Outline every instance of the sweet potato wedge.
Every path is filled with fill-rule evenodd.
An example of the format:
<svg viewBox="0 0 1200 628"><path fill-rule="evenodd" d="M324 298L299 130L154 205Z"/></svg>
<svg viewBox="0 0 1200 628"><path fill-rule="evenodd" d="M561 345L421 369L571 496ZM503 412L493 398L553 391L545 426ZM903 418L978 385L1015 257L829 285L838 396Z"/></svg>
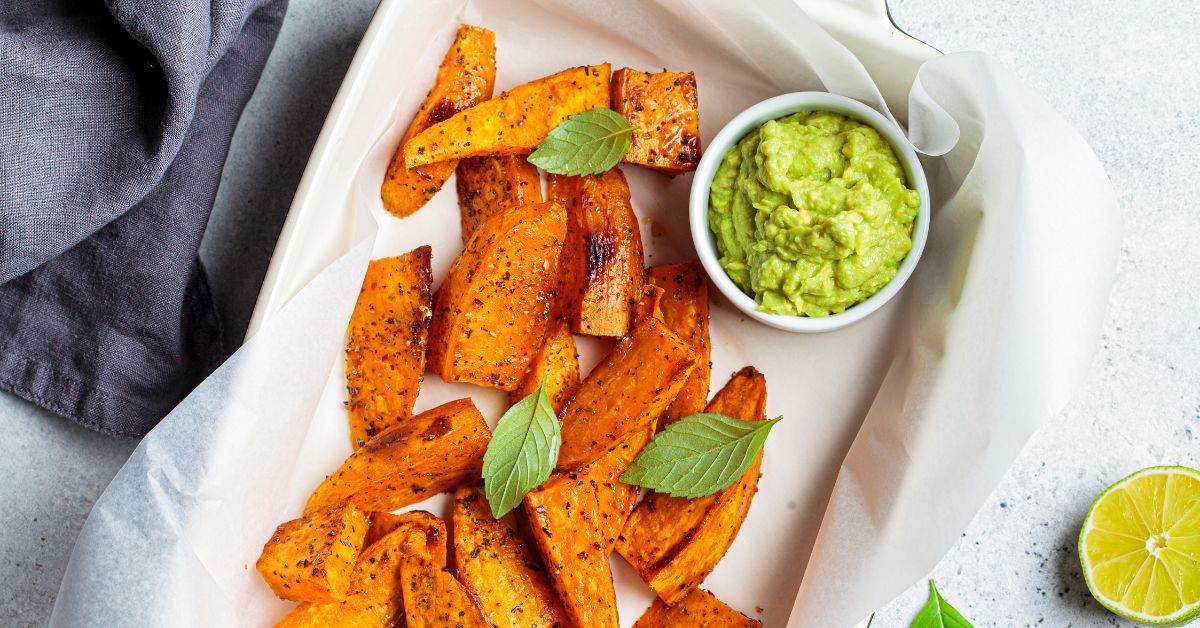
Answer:
<svg viewBox="0 0 1200 628"><path fill-rule="evenodd" d="M761 628L762 622L748 617L724 603L706 590L695 588L674 605L668 606L660 599L656 599L634 625L634 628L693 628L699 626L719 626L723 628Z"/></svg>
<svg viewBox="0 0 1200 628"><path fill-rule="evenodd" d="M391 511L423 500L431 495L453 489L466 480L479 477L482 460L490 435L487 424L470 399L459 399L423 412L380 434L357 450L316 488L307 503L305 512L310 514L324 510L334 504L349 500L362 510Z"/></svg>
<svg viewBox="0 0 1200 628"><path fill-rule="evenodd" d="M351 576L351 590L344 601L331 603L305 603L295 608L277 626L292 628L360 628L398 625L398 617L402 611L399 568L401 556L419 556L435 564L444 566L446 557L446 528L442 520L426 512L415 511L401 515L391 515L388 525L394 527L372 543L362 552Z"/></svg>
<svg viewBox="0 0 1200 628"><path fill-rule="evenodd" d="M418 556L408 556L401 559L402 594L405 619L407 628L489 628L488 624L481 610L464 588L446 569Z"/></svg>
<svg viewBox="0 0 1200 628"><path fill-rule="evenodd" d="M562 265L570 270L560 275L560 298L571 302L559 308L571 316L574 332L595 336L622 337L628 334L645 279L642 242L638 221L631 204L628 185L622 172L615 168L600 174L573 178L573 182L554 183L563 188L561 193L571 195L572 201L568 207L568 236L564 245Z"/></svg>
<svg viewBox="0 0 1200 628"><path fill-rule="evenodd" d="M585 481L592 486L596 492L599 508L597 520L606 554L610 554L625 523L635 508L640 491L639 487L621 482L620 478L652 437L655 428L652 424L648 429L631 434L594 462L587 465L577 472L562 474L579 487Z"/></svg>
<svg viewBox="0 0 1200 628"><path fill-rule="evenodd" d="M491 99L482 102L418 133L402 144L405 164L410 168L475 156L531 153L553 128L571 116L600 107L609 107L609 84L611 65L605 64L573 68L520 85Z"/></svg>
<svg viewBox="0 0 1200 628"><path fill-rule="evenodd" d="M498 520L493 517L482 488L464 486L455 491L453 508L454 564L459 579L484 612L491 624L500 628L522 628L566 626L567 620L565 612L536 553L519 531L515 512Z"/></svg>
<svg viewBox="0 0 1200 628"><path fill-rule="evenodd" d="M696 169L701 153L698 114L698 96L695 75L691 72L684 73L668 72L650 73L624 68L613 73L611 107L624 116L637 128L632 137L631 146L623 159L625 163L642 165L672 176Z"/></svg>
<svg viewBox="0 0 1200 628"><path fill-rule="evenodd" d="M575 343L566 320L560 319L551 323L541 347L532 360L528 370L518 387L509 393L510 404L514 404L540 387L544 376L546 380L547 393L552 407L556 413L561 411L579 383L579 366Z"/></svg>
<svg viewBox="0 0 1200 628"><path fill-rule="evenodd" d="M566 212L558 203L521 206L496 214L480 225L450 269L448 275L434 296L434 312L430 330L428 366L447 382L467 382L508 391L518 387L544 337L557 278L557 265L566 228Z"/></svg>
<svg viewBox="0 0 1200 628"><path fill-rule="evenodd" d="M461 236L464 243L468 241L475 228L488 217L505 209L522 205L542 203L542 195L540 179L537 168L526 160L527 155L502 155L462 159L457 163L456 184L461 221Z"/></svg>
<svg viewBox="0 0 1200 628"><path fill-rule="evenodd" d="M444 565L447 554L447 541L445 524L440 518L426 511L417 510L398 514L376 511L370 513L370 523L364 544L364 559L376 542L400 528L423 532L425 536L420 546L428 549L428 559Z"/></svg>
<svg viewBox="0 0 1200 628"><path fill-rule="evenodd" d="M681 418L702 411L708 396L711 373L707 282L702 268L697 260L686 263L657 266L650 269L648 273L649 283L663 290L658 305L660 315L666 326L674 331L691 346L697 357L695 365L683 387L672 402L659 425L664 426Z"/></svg>
<svg viewBox="0 0 1200 628"><path fill-rule="evenodd" d="M424 372L427 337L432 305L430 247L423 246L400 256L370 261L347 331L346 352L347 405L352 449L359 447L379 433L410 416L421 385Z"/></svg>
<svg viewBox="0 0 1200 628"><path fill-rule="evenodd" d="M407 129L389 165L380 190L384 207L396 216L402 218L420 209L443 185L455 168L455 161L448 161L410 170L404 163L402 148L410 139L431 126L449 118L467 108L492 97L496 70L494 33L486 29L467 25L461 25L439 68L434 84Z"/></svg>
<svg viewBox="0 0 1200 628"><path fill-rule="evenodd" d="M557 592L568 616L575 626L593 628L615 628L619 625L615 593L609 561L609 552L605 546L599 519L601 510L594 483L557 473L545 483L527 494L522 504L536 545L548 571L551 583Z"/></svg>
<svg viewBox="0 0 1200 628"><path fill-rule="evenodd" d="M663 601L670 605L675 604L710 573L729 548L741 526L757 488L761 462L761 452L746 473L729 488L710 496L690 500L659 493L649 493L636 508L618 538L615 548L634 568ZM743 420L764 420L766 393L765 378L752 367L747 367L734 374L729 382L708 405L706 411L720 413Z"/></svg>
<svg viewBox="0 0 1200 628"><path fill-rule="evenodd" d="M349 591L352 570L361 550L368 527L367 515L352 505L339 503L279 525L266 544L256 563L257 570L276 595L283 599L297 601L329 602L344 599Z"/></svg>
<svg viewBox="0 0 1200 628"><path fill-rule="evenodd" d="M642 294L635 307L634 314L634 324L651 317L662 319L661 301L663 296L663 290L655 285L648 283L643 288Z"/></svg>
<svg viewBox="0 0 1200 628"><path fill-rule="evenodd" d="M566 209L567 227L558 267L558 279L556 285L556 301L552 309L552 315L556 318L566 318L574 323L578 316L579 295L586 272L586 257L582 232L578 221L573 218L579 214L579 201L578 184L580 177L548 173L546 189L547 201L557 201Z"/></svg>
<svg viewBox="0 0 1200 628"><path fill-rule="evenodd" d="M696 360L694 353L684 340L671 331L658 318L648 318L638 323L630 336L620 341L603 361L592 370L563 410L561 423L562 441L557 468L561 471L576 470L596 460L627 436L649 429L668 406L685 382Z"/></svg>

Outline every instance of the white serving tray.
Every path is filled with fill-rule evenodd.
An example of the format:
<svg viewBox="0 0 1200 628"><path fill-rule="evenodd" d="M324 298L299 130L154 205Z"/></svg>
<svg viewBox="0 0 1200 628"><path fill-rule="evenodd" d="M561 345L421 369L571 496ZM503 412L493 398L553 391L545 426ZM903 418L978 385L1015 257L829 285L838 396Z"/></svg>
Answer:
<svg viewBox="0 0 1200 628"><path fill-rule="evenodd" d="M343 212L330 209L344 207L346 199L364 194L353 188L353 173L370 153L381 149L374 145L379 134L378 120L407 116L394 110L406 88L425 90L426 85L406 86L389 79L387 70L396 62L384 52L390 38L405 21L421 20L426 8L423 0L383 0L362 40L315 145L279 237L247 330L247 339L255 333L325 267L339 258L362 236ZM901 32L889 19L885 0L795 0L807 13L860 59L873 78L895 117L902 123L906 122L909 88L922 62L939 54L935 49ZM377 199L364 199L380 223L395 220L381 210ZM373 257L397 253L386 245L387 236L382 232ZM713 391L723 383L722 376L714 373ZM414 61L435 67L438 59L424 59ZM444 193L453 194L452 180Z"/></svg>

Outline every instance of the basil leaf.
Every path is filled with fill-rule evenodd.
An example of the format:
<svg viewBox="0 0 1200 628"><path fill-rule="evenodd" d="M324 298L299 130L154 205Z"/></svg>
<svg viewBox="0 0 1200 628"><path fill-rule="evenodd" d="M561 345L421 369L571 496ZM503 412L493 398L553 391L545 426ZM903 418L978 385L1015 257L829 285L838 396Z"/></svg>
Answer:
<svg viewBox="0 0 1200 628"><path fill-rule="evenodd" d="M940 595L933 580L929 580L930 596L928 600L911 624L910 628L973 628L972 624L966 619Z"/></svg>
<svg viewBox="0 0 1200 628"><path fill-rule="evenodd" d="M484 455L482 471L485 493L494 517L498 519L513 510L521 501L526 493L546 480L550 475L557 461L561 440L559 424L546 392L545 377L539 388L509 408L498 421Z"/></svg>
<svg viewBox="0 0 1200 628"><path fill-rule="evenodd" d="M538 147L526 160L550 173L565 175L581 175L596 174L609 170L621 160L629 149L634 128L624 116L608 108L598 108L572 116L556 126L541 142Z"/></svg>
<svg viewBox="0 0 1200 628"><path fill-rule="evenodd" d="M647 445L619 480L678 497L693 498L707 496L729 487L743 475L760 451L770 430L782 417L767 421L744 421L713 413L700 413L685 417L669 425Z"/></svg>

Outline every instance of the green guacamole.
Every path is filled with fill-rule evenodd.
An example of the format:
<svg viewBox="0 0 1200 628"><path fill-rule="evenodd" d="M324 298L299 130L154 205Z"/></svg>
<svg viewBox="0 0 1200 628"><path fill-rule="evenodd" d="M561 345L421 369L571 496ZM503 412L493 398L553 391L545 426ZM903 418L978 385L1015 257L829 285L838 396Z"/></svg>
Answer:
<svg viewBox="0 0 1200 628"><path fill-rule="evenodd" d="M905 173L891 146L872 127L832 112L798 113L763 124L739 141L724 157L712 182L708 214L710 227L715 234L721 266L733 281L759 304L759 311L783 315L824 316L843 311L876 293L896 275L899 264L912 247L913 224L920 205L919 193L907 186Z"/></svg>

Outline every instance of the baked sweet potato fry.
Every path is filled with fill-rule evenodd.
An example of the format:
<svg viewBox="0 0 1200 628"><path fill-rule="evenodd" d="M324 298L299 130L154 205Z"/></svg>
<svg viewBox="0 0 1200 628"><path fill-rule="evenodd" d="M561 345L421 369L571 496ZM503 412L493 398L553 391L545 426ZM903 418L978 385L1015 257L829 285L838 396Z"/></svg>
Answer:
<svg viewBox="0 0 1200 628"><path fill-rule="evenodd" d="M256 569L277 596L285 600L324 602L345 599L350 587L350 575L361 550L368 527L368 515L351 505L339 503L279 525L266 544L256 564Z"/></svg>
<svg viewBox="0 0 1200 628"><path fill-rule="evenodd" d="M683 387L672 402L659 425L664 426L686 416L700 412L704 407L708 394L711 375L708 300L706 277L698 260L686 263L657 266L650 269L648 273L649 282L662 290L658 305L660 315L666 326L676 332L691 346L697 357L695 365Z"/></svg>
<svg viewBox="0 0 1200 628"><path fill-rule="evenodd" d="M511 207L542 202L541 184L537 168L526 160L527 155L502 155L462 159L457 163L456 184L461 221L461 236L464 243L468 241L475 228L488 217Z"/></svg>
<svg viewBox="0 0 1200 628"><path fill-rule="evenodd" d="M723 628L761 628L762 622L748 617L724 603L706 590L695 588L674 605L668 606L660 599L656 599L634 625L634 628L692 628L700 626L719 626Z"/></svg>
<svg viewBox="0 0 1200 628"><path fill-rule="evenodd" d="M622 337L628 334L645 279L642 242L638 221L631 204L628 185L621 169L615 168L600 174L572 178L573 182L554 183L562 188L562 194L574 194L568 209L568 236L564 245L562 265L568 270L560 275L560 299L571 301L560 309L572 316L574 332L595 336Z"/></svg>
<svg viewBox="0 0 1200 628"><path fill-rule="evenodd" d="M420 547L428 548L429 559L444 565L447 554L447 542L445 524L440 518L426 511L417 510L398 514L376 511L370 513L368 533L364 542L365 552L369 552L375 543L397 529L421 530L426 536Z"/></svg>
<svg viewBox="0 0 1200 628"><path fill-rule="evenodd" d="M493 517L482 488L463 486L455 491L453 508L454 564L459 579L484 612L491 624L500 628L530 628L568 625L565 612L536 553L519 531L515 512L498 520Z"/></svg>
<svg viewBox="0 0 1200 628"><path fill-rule="evenodd" d="M423 246L400 256L370 261L347 332L346 351L347 406L352 449L359 447L379 433L410 416L421 385L425 367L426 342L432 307L430 246Z"/></svg>
<svg viewBox="0 0 1200 628"><path fill-rule="evenodd" d="M434 564L444 566L446 557L446 531L444 521L428 513L416 511L400 515L392 515L394 527L372 543L362 552L351 576L351 590L344 601L331 603L305 603L295 608L277 626L289 628L351 628L384 627L398 625L398 617L402 612L399 566L401 557L410 555L422 557Z"/></svg>
<svg viewBox="0 0 1200 628"><path fill-rule="evenodd" d="M519 386L509 393L510 404L514 404L540 387L544 377L546 381L548 399L556 414L561 411L579 383L579 366L575 343L566 320L560 319L551 323L541 347L532 360L529 367Z"/></svg>
<svg viewBox="0 0 1200 628"><path fill-rule="evenodd" d="M434 313L430 328L428 366L447 382L466 382L510 391L518 386L544 337L557 278L557 265L566 228L566 212L558 203L550 203L521 206L496 214L480 225L450 269L448 275L434 297Z"/></svg>
<svg viewBox="0 0 1200 628"><path fill-rule="evenodd" d="M557 468L561 471L577 470L596 460L627 436L649 429L675 397L689 375L696 360L694 353L688 345L657 318L648 318L638 323L630 336L620 341L603 361L592 370L563 410L561 423L562 441Z"/></svg>
<svg viewBox="0 0 1200 628"><path fill-rule="evenodd" d="M659 72L650 73L624 68L614 73L612 79L612 108L627 118L637 129L633 134L630 148L623 159L625 163L642 165L672 176L696 169L701 153L698 114L698 95L694 73Z"/></svg>
<svg viewBox="0 0 1200 628"><path fill-rule="evenodd" d="M731 545L741 526L757 488L761 463L761 452L744 475L730 487L710 496L690 500L659 493L649 493L636 508L618 538L615 548L633 567L664 603L675 604L712 571ZM751 366L738 371L707 406L706 411L723 414L743 420L764 420L766 393L765 378Z"/></svg>
<svg viewBox="0 0 1200 628"><path fill-rule="evenodd" d="M559 202L566 210L567 220L567 227L558 267L558 279L556 285L556 300L552 310L552 316L556 318L565 318L574 323L578 316L579 295L586 271L586 257L582 232L578 221L573 218L579 214L578 177L548 173L546 188L547 200Z"/></svg>
<svg viewBox="0 0 1200 628"><path fill-rule="evenodd" d="M408 556L401 559L402 593L406 628L488 628L488 624L481 610L460 583L446 569L418 556Z"/></svg>
<svg viewBox="0 0 1200 628"><path fill-rule="evenodd" d="M657 286L647 283L643 288L642 294L635 307L634 314L634 324L651 317L662 319L661 301L663 297L663 290Z"/></svg>
<svg viewBox="0 0 1200 628"><path fill-rule="evenodd" d="M609 552L605 546L599 521L600 511L596 487L593 483L558 473L541 486L526 494L523 506L536 545L549 573L551 583L557 592L568 616L575 626L593 628L615 628L619 625L615 593L609 561Z"/></svg>
<svg viewBox="0 0 1200 628"><path fill-rule="evenodd" d="M315 489L306 506L305 513L315 513L347 500L364 510L390 511L421 501L434 494L451 490L463 482L479 476L483 457L490 435L487 424L470 399L459 399L423 412L380 434L357 450Z"/></svg>
<svg viewBox="0 0 1200 628"><path fill-rule="evenodd" d="M531 153L553 128L571 116L597 108L609 106L609 81L612 67L606 64L573 68L520 85L491 99L480 103L422 131L406 141L403 146L404 161L409 168L440 162L478 156Z"/></svg>
<svg viewBox="0 0 1200 628"><path fill-rule="evenodd" d="M621 482L620 478L652 437L654 430L653 423L648 429L629 435L597 460L576 472L561 474L580 487L585 480L596 492L599 508L597 520L607 556L611 552L628 518L636 506L640 488Z"/></svg>
<svg viewBox="0 0 1200 628"><path fill-rule="evenodd" d="M405 133L389 165L381 189L384 207L398 217L402 218L420 209L443 185L455 169L456 161L448 161L410 170L404 163L402 149L405 143L422 131L476 104L492 97L496 70L494 33L486 29L467 25L461 25L438 70L435 82Z"/></svg>

